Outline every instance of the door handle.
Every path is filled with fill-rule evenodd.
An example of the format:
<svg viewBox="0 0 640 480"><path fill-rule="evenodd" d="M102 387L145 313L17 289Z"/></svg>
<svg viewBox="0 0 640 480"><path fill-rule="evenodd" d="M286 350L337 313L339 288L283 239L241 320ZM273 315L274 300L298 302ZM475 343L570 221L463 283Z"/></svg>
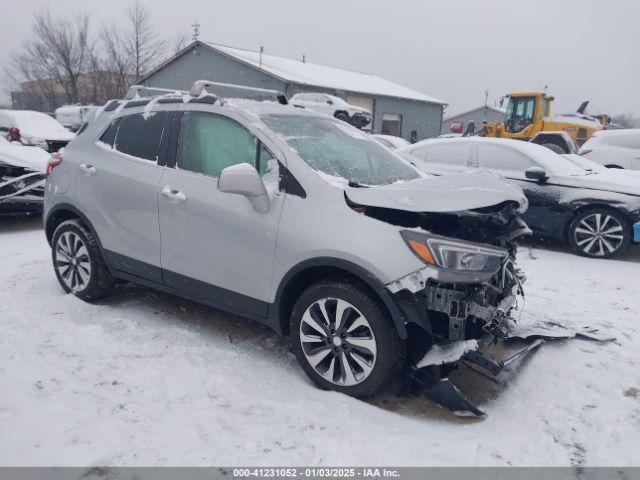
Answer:
<svg viewBox="0 0 640 480"><path fill-rule="evenodd" d="M172 190L169 185L165 185L161 191L161 195L167 198L173 202L177 204L181 203L185 203L187 199L185 194L183 192L176 190Z"/></svg>
<svg viewBox="0 0 640 480"><path fill-rule="evenodd" d="M96 168L94 166L85 164L80 164L78 167L81 171L84 174L88 176L96 174L97 172Z"/></svg>

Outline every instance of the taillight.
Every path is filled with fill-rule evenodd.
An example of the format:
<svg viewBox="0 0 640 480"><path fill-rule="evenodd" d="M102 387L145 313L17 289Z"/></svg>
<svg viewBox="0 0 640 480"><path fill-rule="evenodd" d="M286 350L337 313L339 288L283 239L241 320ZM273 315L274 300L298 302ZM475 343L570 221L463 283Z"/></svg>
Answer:
<svg viewBox="0 0 640 480"><path fill-rule="evenodd" d="M590 149L586 149L588 150L582 150L577 153L582 156L583 156L593 151Z"/></svg>
<svg viewBox="0 0 640 480"><path fill-rule="evenodd" d="M62 163L63 159L63 157L61 153L57 152L52 154L47 164L46 170L45 173L45 178L48 178L52 172L54 168L58 166Z"/></svg>

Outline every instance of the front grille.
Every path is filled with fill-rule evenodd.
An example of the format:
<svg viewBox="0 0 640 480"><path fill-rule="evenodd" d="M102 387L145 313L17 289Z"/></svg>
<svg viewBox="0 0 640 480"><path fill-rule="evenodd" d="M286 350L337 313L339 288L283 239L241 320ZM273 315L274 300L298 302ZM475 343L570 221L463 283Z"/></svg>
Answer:
<svg viewBox="0 0 640 480"><path fill-rule="evenodd" d="M67 141L47 141L48 149L46 150L50 153L54 153L65 147L68 143Z"/></svg>

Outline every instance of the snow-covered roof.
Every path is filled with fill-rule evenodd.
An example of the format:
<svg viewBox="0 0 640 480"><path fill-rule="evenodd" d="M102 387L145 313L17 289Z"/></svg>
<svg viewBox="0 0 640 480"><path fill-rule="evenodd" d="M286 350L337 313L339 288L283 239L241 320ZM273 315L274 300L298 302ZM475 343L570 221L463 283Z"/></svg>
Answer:
<svg viewBox="0 0 640 480"><path fill-rule="evenodd" d="M231 47L208 42L203 42L206 46L260 70L279 79L297 84L361 93L408 99L439 104L447 103L372 74L356 72L262 53L262 60L259 52Z"/></svg>
<svg viewBox="0 0 640 480"><path fill-rule="evenodd" d="M488 109L500 114L506 114L506 109L499 108L488 105L484 105L479 107L475 108L462 112L454 114L447 115L442 121L448 121L451 119L478 111Z"/></svg>

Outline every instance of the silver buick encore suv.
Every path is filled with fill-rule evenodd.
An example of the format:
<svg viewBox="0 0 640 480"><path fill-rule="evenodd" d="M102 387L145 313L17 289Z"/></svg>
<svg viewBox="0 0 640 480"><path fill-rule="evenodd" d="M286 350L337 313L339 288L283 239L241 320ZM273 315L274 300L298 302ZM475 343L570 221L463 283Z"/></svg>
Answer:
<svg viewBox="0 0 640 480"><path fill-rule="evenodd" d="M528 207L522 191L494 175L482 172L437 178L427 176L364 133L332 117L274 101L224 100L201 88L187 93L109 102L61 153L52 156L47 173L44 221L55 273L64 291L93 302L112 290L117 280L135 282L256 320L291 338L293 351L305 372L318 386L358 397L368 397L392 382L409 363L415 365L434 344L477 338L497 329L510 312L521 289L522 276L515 265L515 238L529 231L518 215Z"/></svg>

